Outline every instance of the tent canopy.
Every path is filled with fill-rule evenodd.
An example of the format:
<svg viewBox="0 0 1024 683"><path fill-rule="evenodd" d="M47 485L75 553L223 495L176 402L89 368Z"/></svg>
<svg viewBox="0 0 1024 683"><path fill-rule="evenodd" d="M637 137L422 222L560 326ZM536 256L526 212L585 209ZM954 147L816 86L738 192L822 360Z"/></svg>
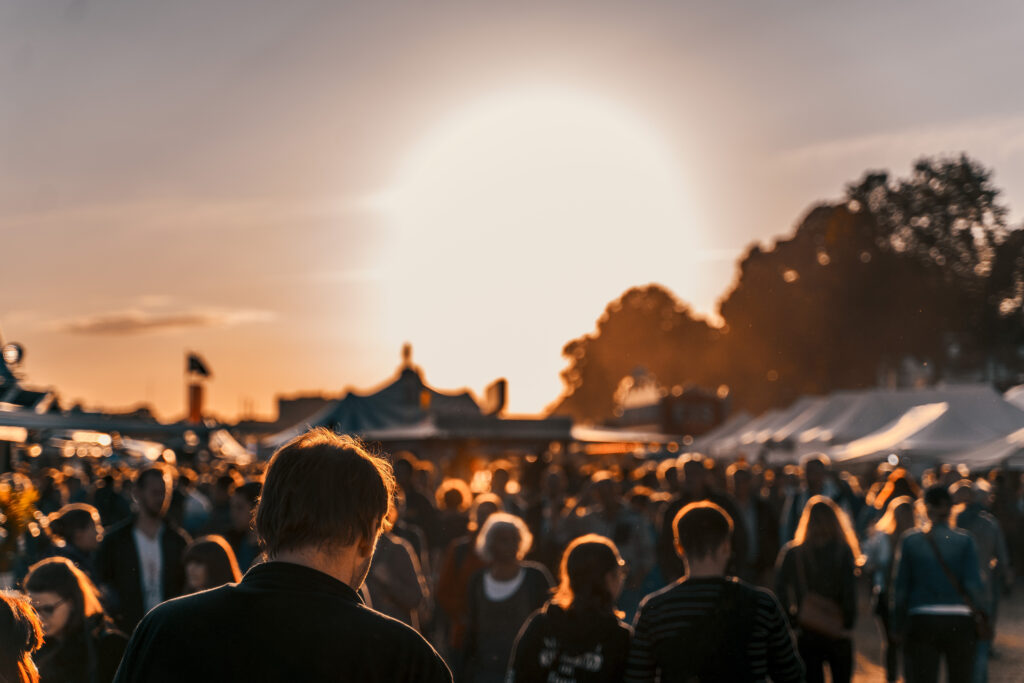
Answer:
<svg viewBox="0 0 1024 683"><path fill-rule="evenodd" d="M1002 465L1007 465L1018 467L1024 465L1024 427L1002 438L995 439L975 448L950 456L949 462L964 463L973 470L983 470Z"/></svg>

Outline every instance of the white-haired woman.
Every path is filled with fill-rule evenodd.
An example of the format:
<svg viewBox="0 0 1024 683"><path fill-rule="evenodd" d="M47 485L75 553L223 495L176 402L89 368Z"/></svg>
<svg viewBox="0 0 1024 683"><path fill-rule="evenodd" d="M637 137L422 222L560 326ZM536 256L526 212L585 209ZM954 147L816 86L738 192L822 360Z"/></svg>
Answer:
<svg viewBox="0 0 1024 683"><path fill-rule="evenodd" d="M513 645L520 629L530 615L547 601L554 582L543 565L522 561L532 544L532 535L521 518L505 513L495 513L489 517L478 535L476 551L488 566L473 576L468 589L468 617L466 637L465 682L470 683L501 683L504 679Z"/></svg>

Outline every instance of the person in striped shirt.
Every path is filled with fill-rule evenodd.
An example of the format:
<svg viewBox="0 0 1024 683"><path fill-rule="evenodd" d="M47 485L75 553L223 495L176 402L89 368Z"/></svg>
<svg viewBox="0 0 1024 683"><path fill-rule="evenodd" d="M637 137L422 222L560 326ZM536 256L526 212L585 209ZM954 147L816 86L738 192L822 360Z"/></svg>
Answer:
<svg viewBox="0 0 1024 683"><path fill-rule="evenodd" d="M635 620L625 679L628 683L642 683L657 681L717 681L790 683L804 681L804 669L796 651L793 638L779 602L770 591L754 587L724 573L731 555L733 521L722 508L710 502L704 501L686 505L673 519L675 548L687 568L683 578L645 597Z"/></svg>

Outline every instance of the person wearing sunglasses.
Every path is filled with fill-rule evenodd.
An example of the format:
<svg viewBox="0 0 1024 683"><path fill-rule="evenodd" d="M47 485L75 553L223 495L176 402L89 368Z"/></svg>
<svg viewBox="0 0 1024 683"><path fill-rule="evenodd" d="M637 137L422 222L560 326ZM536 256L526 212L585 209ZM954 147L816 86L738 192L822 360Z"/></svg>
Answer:
<svg viewBox="0 0 1024 683"><path fill-rule="evenodd" d="M35 657L42 681L58 683L84 682L88 683L112 680L127 643L127 637L113 628L100 603L97 589L89 578L66 557L52 557L37 563L31 567L24 581L24 586L40 619L45 636L45 642Z"/></svg>

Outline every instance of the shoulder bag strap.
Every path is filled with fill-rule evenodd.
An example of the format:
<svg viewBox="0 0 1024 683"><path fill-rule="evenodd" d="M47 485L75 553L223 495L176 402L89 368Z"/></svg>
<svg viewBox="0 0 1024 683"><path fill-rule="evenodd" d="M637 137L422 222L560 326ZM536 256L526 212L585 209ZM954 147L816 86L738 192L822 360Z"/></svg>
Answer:
<svg viewBox="0 0 1024 683"><path fill-rule="evenodd" d="M973 612L979 611L976 607L964 588L960 581L954 574L943 558L936 543L929 532L924 535L946 576L965 603L969 609Z"/></svg>

